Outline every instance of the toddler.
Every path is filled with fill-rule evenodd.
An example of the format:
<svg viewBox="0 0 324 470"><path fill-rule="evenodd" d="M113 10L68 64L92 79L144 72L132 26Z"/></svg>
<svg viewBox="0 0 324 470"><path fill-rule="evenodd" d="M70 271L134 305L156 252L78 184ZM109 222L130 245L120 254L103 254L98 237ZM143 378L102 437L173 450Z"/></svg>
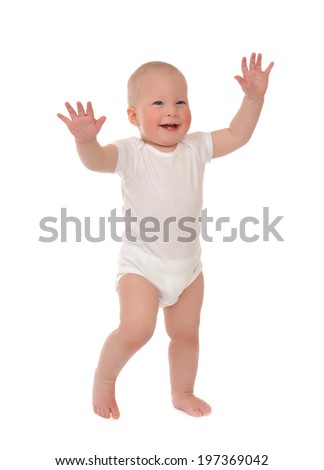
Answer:
<svg viewBox="0 0 324 470"><path fill-rule="evenodd" d="M203 299L204 285L201 258L199 217L202 207L202 192L205 164L213 159L230 153L248 142L256 126L262 107L273 62L263 71L261 65L262 56L253 52L248 66L246 58L242 58L242 76L235 76L244 93L243 103L228 128L209 132L188 133L192 121L185 77L175 66L162 62L149 62L139 67L128 80L128 120L139 129L140 136L120 140L102 147L96 138L106 118L95 119L91 103L87 102L86 111L79 101L75 110L69 103L65 103L71 119L58 114L75 138L78 154L86 167L94 171L120 174L124 207L124 214L128 214L119 257L116 283L120 304L120 325L108 337L103 346L95 373L93 389L93 411L101 417L119 419L120 413L115 397L115 382L120 372L127 362L151 337L154 331L159 307L163 308L166 330L170 338L169 353L171 391L173 406L197 418L211 414L211 406L194 395L194 385L198 366L200 313Z"/></svg>

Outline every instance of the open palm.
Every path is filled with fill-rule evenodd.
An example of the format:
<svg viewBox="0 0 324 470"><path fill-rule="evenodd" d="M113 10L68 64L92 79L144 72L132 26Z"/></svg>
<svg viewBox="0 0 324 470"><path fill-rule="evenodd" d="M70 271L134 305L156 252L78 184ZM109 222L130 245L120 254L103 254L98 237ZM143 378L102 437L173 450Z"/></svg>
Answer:
<svg viewBox="0 0 324 470"><path fill-rule="evenodd" d="M85 142L94 139L99 132L102 126L106 119L104 116L100 117L97 121L94 117L94 113L92 107L91 102L87 102L86 112L83 106L80 102L77 102L77 113L71 105L67 102L65 105L70 115L70 119L63 115L59 113L57 115L67 126L70 131L79 142Z"/></svg>
<svg viewBox="0 0 324 470"><path fill-rule="evenodd" d="M268 78L274 64L272 61L264 71L262 71L262 54L258 54L256 59L256 54L252 52L250 60L249 67L248 69L246 57L243 57L241 67L243 77L239 76L235 76L235 78L239 83L243 91L248 98L255 99L262 99L267 89L268 83Z"/></svg>

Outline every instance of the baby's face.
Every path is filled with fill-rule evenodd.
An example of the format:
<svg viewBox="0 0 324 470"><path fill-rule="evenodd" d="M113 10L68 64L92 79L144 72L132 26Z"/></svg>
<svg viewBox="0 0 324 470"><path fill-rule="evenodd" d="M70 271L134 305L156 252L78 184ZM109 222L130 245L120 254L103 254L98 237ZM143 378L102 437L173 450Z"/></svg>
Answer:
<svg viewBox="0 0 324 470"><path fill-rule="evenodd" d="M187 95L187 85L183 76L179 73L165 69L148 71L142 78L137 90L134 105L130 107L128 112L131 122L136 125L139 129L142 139L147 143L162 151L167 152L173 151L189 130L191 122L191 115Z"/></svg>

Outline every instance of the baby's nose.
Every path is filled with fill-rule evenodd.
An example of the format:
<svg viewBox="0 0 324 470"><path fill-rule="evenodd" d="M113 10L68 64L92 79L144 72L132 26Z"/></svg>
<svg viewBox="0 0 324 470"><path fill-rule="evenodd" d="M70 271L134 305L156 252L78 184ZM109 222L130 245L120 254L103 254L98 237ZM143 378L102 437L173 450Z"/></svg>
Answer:
<svg viewBox="0 0 324 470"><path fill-rule="evenodd" d="M168 108L167 111L167 116L172 116L176 115L176 107L174 106L172 106Z"/></svg>

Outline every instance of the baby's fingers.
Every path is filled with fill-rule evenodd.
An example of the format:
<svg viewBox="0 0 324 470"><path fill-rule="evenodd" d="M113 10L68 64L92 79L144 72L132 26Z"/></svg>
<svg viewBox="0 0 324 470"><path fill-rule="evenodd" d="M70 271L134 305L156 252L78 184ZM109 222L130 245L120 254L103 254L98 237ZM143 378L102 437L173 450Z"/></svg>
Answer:
<svg viewBox="0 0 324 470"><path fill-rule="evenodd" d="M265 70L264 72L268 75L269 75L274 65L274 62L271 62Z"/></svg>
<svg viewBox="0 0 324 470"><path fill-rule="evenodd" d="M71 121L70 119L63 115L59 113L57 113L58 118L59 118L68 126L70 125Z"/></svg>
<svg viewBox="0 0 324 470"><path fill-rule="evenodd" d="M73 118L77 117L77 114L73 107L71 106L69 102L66 102L65 104L66 108L70 115L71 119L75 119Z"/></svg>
<svg viewBox="0 0 324 470"><path fill-rule="evenodd" d="M106 117L104 116L100 117L96 122L96 131L99 132L102 126L106 120Z"/></svg>
<svg viewBox="0 0 324 470"><path fill-rule="evenodd" d="M94 117L94 113L93 111L92 104L91 102L87 102L86 114L92 117Z"/></svg>
<svg viewBox="0 0 324 470"><path fill-rule="evenodd" d="M237 75L234 78L237 80L240 85L241 86L242 86L246 83L246 79L244 79L244 78Z"/></svg>
<svg viewBox="0 0 324 470"><path fill-rule="evenodd" d="M248 73L247 61L246 57L243 57L242 60L241 65L241 69L243 76L247 71Z"/></svg>
<svg viewBox="0 0 324 470"><path fill-rule="evenodd" d="M83 106L81 102L79 101L78 100L77 105L78 115L81 116L85 116L85 114L86 114Z"/></svg>
<svg viewBox="0 0 324 470"><path fill-rule="evenodd" d="M253 52L251 55L250 59L250 63L249 64L250 70L252 70L256 68L256 53Z"/></svg>

